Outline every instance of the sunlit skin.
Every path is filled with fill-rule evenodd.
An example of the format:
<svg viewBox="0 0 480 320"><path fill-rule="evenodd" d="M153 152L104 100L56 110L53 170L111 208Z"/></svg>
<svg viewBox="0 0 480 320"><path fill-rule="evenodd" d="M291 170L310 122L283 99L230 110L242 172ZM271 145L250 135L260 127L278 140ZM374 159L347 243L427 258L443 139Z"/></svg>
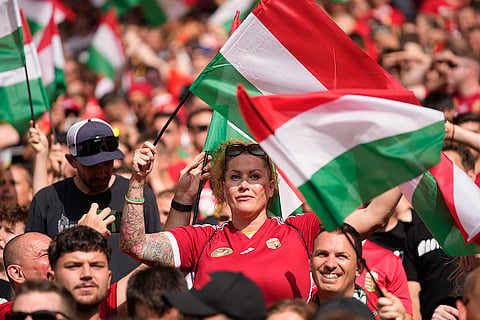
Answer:
<svg viewBox="0 0 480 320"><path fill-rule="evenodd" d="M47 273L50 269L50 266L48 258L48 250L51 240L48 236L34 232L23 235L21 250L22 248L22 256L20 265L22 266L22 270L25 280L42 279L47 279Z"/></svg>
<svg viewBox="0 0 480 320"><path fill-rule="evenodd" d="M239 230L244 231L256 231L264 223L267 218L266 211L267 202L273 196L274 190L274 181L270 179L269 174L265 166L265 158L245 154L230 158L227 165L225 177L225 191L226 201L231 209L233 225Z"/></svg>
<svg viewBox="0 0 480 320"><path fill-rule="evenodd" d="M53 292L39 292L33 291L16 297L15 301L12 307L12 312L21 312L30 313L41 310L46 310L60 312L64 314L69 316L73 316L71 310L69 310L67 305L63 302L61 297L57 293ZM64 319L63 316L58 314L56 319ZM25 319L31 319L29 316Z"/></svg>
<svg viewBox="0 0 480 320"><path fill-rule="evenodd" d="M12 173L8 170L7 170L0 168L0 201L5 204L8 205L15 205L17 202L17 198L15 186L15 182L13 178Z"/></svg>
<svg viewBox="0 0 480 320"><path fill-rule="evenodd" d="M354 284L356 276L360 276L362 269L358 263L356 254L352 246L344 234L335 232L330 233L325 231L319 234L314 242L314 249L310 263L314 280L318 288L318 294L320 303L334 297L352 297L354 292Z"/></svg>
<svg viewBox="0 0 480 320"><path fill-rule="evenodd" d="M3 262L3 254L3 250L7 242L17 235L22 234L25 230L25 225L23 222L13 223L15 224L9 223L5 221L0 221L0 262ZM2 264L2 269L3 267L3 263Z"/></svg>
<svg viewBox="0 0 480 320"><path fill-rule="evenodd" d="M95 307L99 305L105 298L110 284L111 276L111 272L108 268L108 262L104 253L97 251L86 252L80 251L76 251L63 254L58 260L53 271L49 273L49 279L57 281L67 288L72 294L79 305Z"/></svg>

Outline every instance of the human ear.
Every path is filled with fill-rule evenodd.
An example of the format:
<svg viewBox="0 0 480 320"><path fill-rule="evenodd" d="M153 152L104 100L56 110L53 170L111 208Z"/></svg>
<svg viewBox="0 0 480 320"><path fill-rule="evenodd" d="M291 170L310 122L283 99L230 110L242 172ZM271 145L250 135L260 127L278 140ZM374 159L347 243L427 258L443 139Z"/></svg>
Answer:
<svg viewBox="0 0 480 320"><path fill-rule="evenodd" d="M75 157L70 154L65 154L65 157L66 159L72 167L77 168L76 163Z"/></svg>

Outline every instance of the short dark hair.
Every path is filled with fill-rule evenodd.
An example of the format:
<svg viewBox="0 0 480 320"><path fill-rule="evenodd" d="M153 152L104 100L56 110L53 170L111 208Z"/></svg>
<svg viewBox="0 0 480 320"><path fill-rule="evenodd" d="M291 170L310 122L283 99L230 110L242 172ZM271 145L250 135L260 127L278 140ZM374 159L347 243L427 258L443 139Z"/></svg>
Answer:
<svg viewBox="0 0 480 320"><path fill-rule="evenodd" d="M447 140L445 140L443 146L442 150L445 151L452 151L457 153L460 157L462 165L467 172L475 169L475 158L471 151L465 146L456 142Z"/></svg>
<svg viewBox="0 0 480 320"><path fill-rule="evenodd" d="M470 112L469 113L465 113L461 114L458 115L453 118L453 123L459 125L468 122L478 122L480 126L480 115Z"/></svg>
<svg viewBox="0 0 480 320"><path fill-rule="evenodd" d="M347 236L349 236L352 241L355 253L356 253L357 257L357 259L361 261L362 259L362 240L360 235L356 229L350 225L346 223L344 223L340 226L330 232L333 232L343 234ZM319 230L315 238L316 238L323 232L327 231L323 225L319 225Z"/></svg>
<svg viewBox="0 0 480 320"><path fill-rule="evenodd" d="M63 254L77 251L88 252L97 251L105 254L107 261L110 261L112 250L108 243L107 239L101 234L92 228L85 226L75 226L59 233L54 236L48 251L48 255L51 267L55 268L57 262Z"/></svg>
<svg viewBox="0 0 480 320"><path fill-rule="evenodd" d="M0 204L0 221L3 221L9 224L13 224L20 223L26 224L28 216L28 212L27 208L22 206L16 205L8 205L1 203Z"/></svg>
<svg viewBox="0 0 480 320"><path fill-rule="evenodd" d="M188 115L187 120L187 126L190 130L191 126L191 121L193 117L203 112L207 112L211 114L213 114L213 109L208 107L204 107L195 110Z"/></svg>
<svg viewBox="0 0 480 320"><path fill-rule="evenodd" d="M448 110L453 110L454 108L454 103L452 95L443 91L433 91L427 95L423 101L422 105L429 108L441 111Z"/></svg>
<svg viewBox="0 0 480 320"><path fill-rule="evenodd" d="M74 298L70 291L65 288L64 286L57 282L53 281L49 281L45 279L36 279L34 280L28 280L23 283L16 294L16 297L33 292L50 293L55 293L59 295L66 306L73 313L68 316L74 316L76 313L76 303ZM13 309L15 305L15 300L11 308Z"/></svg>
<svg viewBox="0 0 480 320"><path fill-rule="evenodd" d="M188 290L186 282L182 273L174 267L161 264L156 264L149 268L138 271L129 279L127 289L127 304L128 312L131 317L135 317L135 306L139 304L143 304L156 313L159 318L171 309L172 307L163 300L163 295L167 293L180 292L185 292Z"/></svg>

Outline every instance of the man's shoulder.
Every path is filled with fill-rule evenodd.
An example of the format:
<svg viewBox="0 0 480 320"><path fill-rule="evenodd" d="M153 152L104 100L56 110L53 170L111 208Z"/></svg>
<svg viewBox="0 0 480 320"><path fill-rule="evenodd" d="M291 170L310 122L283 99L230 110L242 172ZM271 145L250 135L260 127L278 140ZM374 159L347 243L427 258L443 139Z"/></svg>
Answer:
<svg viewBox="0 0 480 320"><path fill-rule="evenodd" d="M44 188L40 189L34 196L34 198L41 198L46 197L51 194L57 194L65 189L74 187L73 177L70 177L44 187Z"/></svg>

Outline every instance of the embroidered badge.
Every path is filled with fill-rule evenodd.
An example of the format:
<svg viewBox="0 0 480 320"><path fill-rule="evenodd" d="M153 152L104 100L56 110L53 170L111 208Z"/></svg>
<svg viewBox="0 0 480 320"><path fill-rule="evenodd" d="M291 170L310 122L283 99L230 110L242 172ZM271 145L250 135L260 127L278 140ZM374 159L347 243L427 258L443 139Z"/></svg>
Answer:
<svg viewBox="0 0 480 320"><path fill-rule="evenodd" d="M271 249L276 249L280 247L281 247L281 245L280 241L276 238L271 238L266 241L266 243L267 247Z"/></svg>
<svg viewBox="0 0 480 320"><path fill-rule="evenodd" d="M369 292L374 292L375 290L375 286L373 281L372 278L369 273L366 273L364 285L364 289ZM371 272L376 282L377 280L378 282L378 275L376 272L372 271Z"/></svg>
<svg viewBox="0 0 480 320"><path fill-rule="evenodd" d="M233 251L231 248L218 248L211 253L211 257L219 257L226 256L234 252Z"/></svg>

